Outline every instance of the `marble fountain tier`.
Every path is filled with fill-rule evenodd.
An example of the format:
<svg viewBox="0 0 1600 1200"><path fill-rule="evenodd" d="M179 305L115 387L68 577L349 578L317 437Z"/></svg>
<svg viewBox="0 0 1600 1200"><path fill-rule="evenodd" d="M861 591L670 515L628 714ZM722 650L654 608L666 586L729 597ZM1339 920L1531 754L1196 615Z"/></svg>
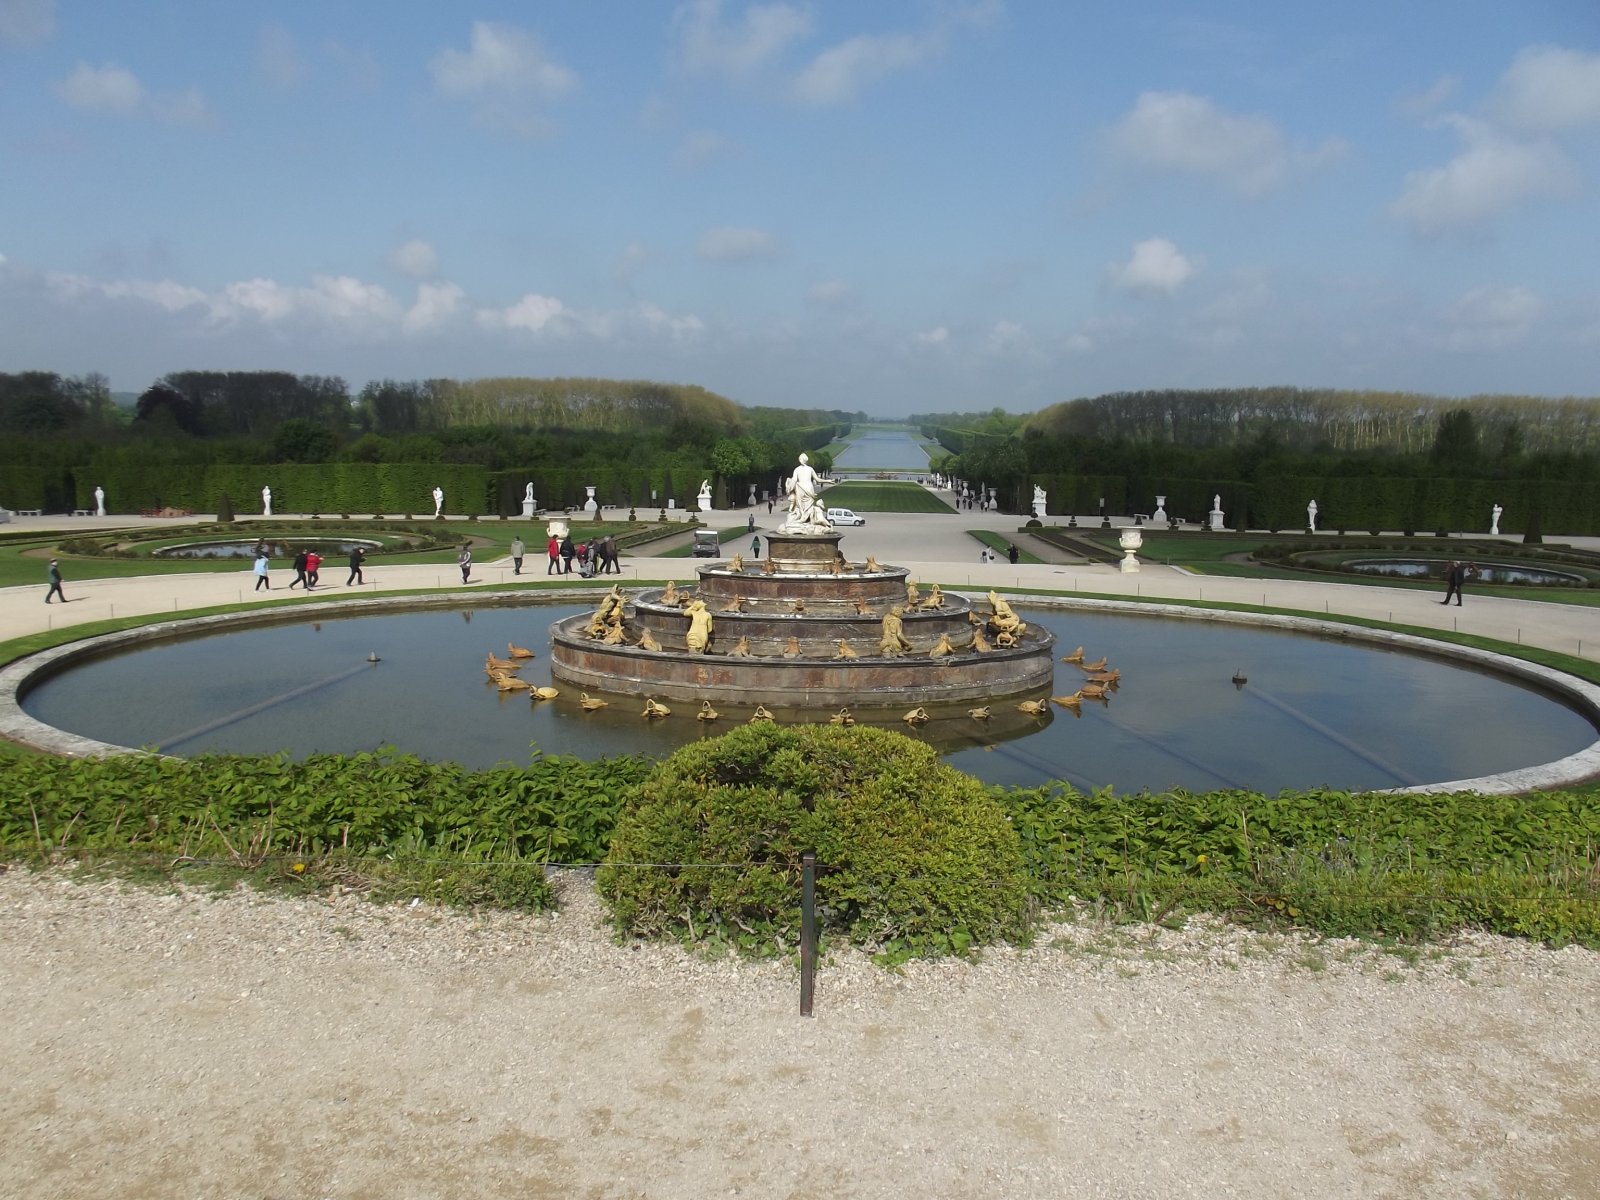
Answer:
<svg viewBox="0 0 1600 1200"><path fill-rule="evenodd" d="M981 703L1049 690L1053 675L1054 635L1029 625L1010 647L989 623L990 605L947 594L939 607L908 607L908 569L845 561L838 548L841 533L777 533L769 537L769 558L751 564L734 559L701 566L696 589L646 588L626 597L622 624L627 643L606 641L589 633L594 618L580 614L550 626L552 675L577 688L637 696L802 709L900 709L923 704ZM714 625L704 652L690 649L692 618L685 605L701 600ZM886 614L899 605L903 637L910 648L895 656L882 653ZM929 656L947 638L950 653Z"/></svg>

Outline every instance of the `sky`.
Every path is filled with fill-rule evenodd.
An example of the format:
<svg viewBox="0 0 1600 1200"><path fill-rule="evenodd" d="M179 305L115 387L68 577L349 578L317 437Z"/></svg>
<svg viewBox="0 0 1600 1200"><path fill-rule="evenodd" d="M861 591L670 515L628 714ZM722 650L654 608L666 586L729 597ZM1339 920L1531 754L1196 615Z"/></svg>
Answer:
<svg viewBox="0 0 1600 1200"><path fill-rule="evenodd" d="M590 376L697 384L747 405L838 408L884 416L1000 408L1021 413L1080 396L1149 388L1289 385L1430 392L1600 396L1600 4L1595 0L1349 0L1333 5L1092 0L549 1L476 3L0 0L0 371L102 372L116 391L139 391L173 370L281 370L347 379Z"/></svg>

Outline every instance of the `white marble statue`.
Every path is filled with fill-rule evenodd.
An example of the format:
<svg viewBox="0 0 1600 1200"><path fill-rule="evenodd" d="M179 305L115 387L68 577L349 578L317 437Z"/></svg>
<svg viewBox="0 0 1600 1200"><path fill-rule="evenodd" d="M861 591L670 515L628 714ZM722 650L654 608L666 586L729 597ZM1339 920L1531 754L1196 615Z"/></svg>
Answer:
<svg viewBox="0 0 1600 1200"><path fill-rule="evenodd" d="M1208 528L1212 531L1222 531L1225 527L1225 515L1221 507L1220 494L1215 494L1213 500L1213 507L1208 516Z"/></svg>
<svg viewBox="0 0 1600 1200"><path fill-rule="evenodd" d="M702 483L698 496L698 507L701 512L711 512L713 507L712 500L711 485L709 479L705 479Z"/></svg>
<svg viewBox="0 0 1600 1200"><path fill-rule="evenodd" d="M270 486L263 486L261 494L263 509L263 516L270 517L273 515L272 510L272 492Z"/></svg>
<svg viewBox="0 0 1600 1200"><path fill-rule="evenodd" d="M531 519L537 508L537 504L534 494L534 484L530 481L526 486L525 493L521 503L522 516L526 519Z"/></svg>
<svg viewBox="0 0 1600 1200"><path fill-rule="evenodd" d="M432 495L435 507L435 517L442 515L442 508L444 500L444 493L441 487L436 486L432 491Z"/></svg>
<svg viewBox="0 0 1600 1200"><path fill-rule="evenodd" d="M1034 517L1042 520L1046 515L1046 506L1047 498L1045 489L1039 485L1034 485L1032 507Z"/></svg>
<svg viewBox="0 0 1600 1200"><path fill-rule="evenodd" d="M106 517L105 502L105 493L103 487L97 485L94 491L94 495L96 503L96 508L95 517Z"/></svg>
<svg viewBox="0 0 1600 1200"><path fill-rule="evenodd" d="M1499 521L1503 511L1503 507L1497 503L1493 505L1490 533L1491 536L1499 536Z"/></svg>
<svg viewBox="0 0 1600 1200"><path fill-rule="evenodd" d="M822 485L819 475L809 464L809 457L801 452L796 469L785 482L784 490L788 498L788 516L779 529L779 533L804 533L825 532L831 529L820 499Z"/></svg>
<svg viewBox="0 0 1600 1200"><path fill-rule="evenodd" d="M529 504L533 504L535 500L534 489L533 483L531 481L526 485L524 497L524 503Z"/></svg>
<svg viewBox="0 0 1600 1200"><path fill-rule="evenodd" d="M1313 533L1317 531L1316 525L1318 513L1318 506L1313 498L1307 505L1308 527L1309 531Z"/></svg>

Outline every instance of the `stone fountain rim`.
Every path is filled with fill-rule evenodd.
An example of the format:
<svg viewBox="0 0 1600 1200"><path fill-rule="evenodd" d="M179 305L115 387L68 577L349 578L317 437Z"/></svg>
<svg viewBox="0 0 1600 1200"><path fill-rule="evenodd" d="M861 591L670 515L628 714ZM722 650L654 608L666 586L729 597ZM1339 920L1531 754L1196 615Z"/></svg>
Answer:
<svg viewBox="0 0 1600 1200"><path fill-rule="evenodd" d="M1568 704L1596 728L1597 739L1586 748L1554 761L1493 775L1383 790L1379 794L1435 793L1465 791L1502 796L1570 786L1600 777L1600 687L1566 672L1507 655L1388 629L1351 625L1312 617L1042 593L1006 592L1008 602L1034 608L1075 609L1273 628L1390 648L1433 658L1465 663L1497 675L1523 681ZM34 719L21 708L21 700L32 687L82 660L139 644L186 637L205 632L380 612L475 607L518 607L591 601L610 589L590 586L560 590L441 593L342 600L155 621L124 630L82 638L18 658L0 669L0 735L35 750L66 757L100 757L146 751L73 734ZM948 593L966 596L969 589L953 588Z"/></svg>

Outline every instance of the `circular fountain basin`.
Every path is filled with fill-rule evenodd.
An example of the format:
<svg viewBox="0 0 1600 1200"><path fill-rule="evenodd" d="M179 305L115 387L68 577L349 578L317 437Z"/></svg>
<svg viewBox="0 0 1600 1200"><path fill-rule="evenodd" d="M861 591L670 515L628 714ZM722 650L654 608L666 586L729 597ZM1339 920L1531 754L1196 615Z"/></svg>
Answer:
<svg viewBox="0 0 1600 1200"><path fill-rule="evenodd" d="M991 783L1034 787L1055 780L1120 790L1233 787L1268 792L1289 788L1526 790L1560 786L1600 773L1600 688L1533 664L1393 634L1310 621L1075 600L1017 608L1026 621L1122 670L1122 683L1106 700L1024 715L1013 701L993 702L988 722L968 716L969 703L929 704L930 723L914 730L899 719L906 707L856 711L858 720L894 727L936 745L952 765ZM357 752L389 745L430 758L482 766L527 760L532 747L589 758L628 753L659 756L750 719L752 705L716 700L719 721L696 721L700 700L671 701L672 718L645 722L639 698L599 692L610 704L597 712L582 709L577 689L553 678L544 630L593 607L534 605L517 592L320 605L168 623L65 646L8 666L0 675L0 727L11 736L66 753L105 753L112 747L158 747L174 752ZM505 654L508 640L538 651L522 678L561 689L558 700L534 704L526 692L500 694L482 672L485 651ZM776 693L765 700L781 721L826 721L831 710L798 706ZM1074 691L1085 677L1077 665L1055 662L1053 679L1035 698Z"/></svg>

